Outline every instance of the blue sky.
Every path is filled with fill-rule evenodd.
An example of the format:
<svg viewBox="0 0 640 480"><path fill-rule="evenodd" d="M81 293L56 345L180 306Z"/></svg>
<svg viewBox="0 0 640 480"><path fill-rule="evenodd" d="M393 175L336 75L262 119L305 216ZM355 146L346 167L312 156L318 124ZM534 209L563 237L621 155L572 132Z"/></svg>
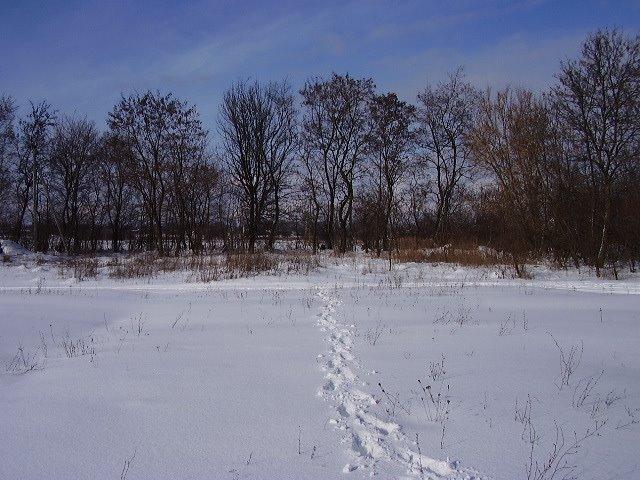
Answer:
<svg viewBox="0 0 640 480"><path fill-rule="evenodd" d="M493 0L427 1L284 1L268 3L259 1L99 0L0 0L0 92L11 94L20 104L45 98L61 112L85 115L104 127L106 114L122 93L150 89L169 90L197 105L208 127L214 129L221 93L235 80L252 76L262 80L288 78L297 90L308 76L329 74L332 70L373 77L381 91L393 90L410 101L426 83L438 81L460 64L477 86L515 84L542 90L551 82L561 58L575 55L584 36L598 27L618 26L633 34L640 30L640 0L596 1Z"/></svg>

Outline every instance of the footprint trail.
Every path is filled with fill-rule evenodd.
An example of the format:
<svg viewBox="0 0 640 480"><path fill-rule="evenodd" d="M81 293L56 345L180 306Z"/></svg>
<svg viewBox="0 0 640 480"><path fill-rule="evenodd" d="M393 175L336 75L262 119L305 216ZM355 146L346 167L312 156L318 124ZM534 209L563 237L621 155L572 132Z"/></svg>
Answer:
<svg viewBox="0 0 640 480"><path fill-rule="evenodd" d="M325 383L317 393L334 407L337 414L329 420L338 429L344 433L343 441L347 446L354 460L343 467L344 472L360 471L372 475L378 472L395 474L401 478L418 478L430 480L452 479L459 480L481 480L477 474L469 470L459 468L457 463L434 459L413 450L414 446L403 433L400 425L382 419L375 414L376 401L371 395L359 388L363 383L357 374L361 369L359 362L353 352L354 336L354 326L341 323L337 318L337 309L340 303L336 296L326 290L319 292L322 303L321 311L317 316L317 325L324 333L328 345L327 352L318 356L323 360L321 367L325 374Z"/></svg>

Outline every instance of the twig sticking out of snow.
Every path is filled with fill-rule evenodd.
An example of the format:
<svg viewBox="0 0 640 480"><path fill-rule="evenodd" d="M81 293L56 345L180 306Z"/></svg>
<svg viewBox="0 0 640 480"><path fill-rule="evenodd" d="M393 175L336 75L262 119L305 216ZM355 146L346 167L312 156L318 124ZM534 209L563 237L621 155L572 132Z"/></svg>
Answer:
<svg viewBox="0 0 640 480"><path fill-rule="evenodd" d="M126 478L130 470L132 464L135 458L137 453L137 449L134 449L132 456L125 459L122 471L120 476L120 480L126 480Z"/></svg>
<svg viewBox="0 0 640 480"><path fill-rule="evenodd" d="M561 368L559 376L556 382L556 386L560 391L565 386L570 386L571 378L581 363L584 349L584 342L581 340L579 344L572 345L566 350L562 348L562 347L551 333L549 333L560 353L560 366Z"/></svg>

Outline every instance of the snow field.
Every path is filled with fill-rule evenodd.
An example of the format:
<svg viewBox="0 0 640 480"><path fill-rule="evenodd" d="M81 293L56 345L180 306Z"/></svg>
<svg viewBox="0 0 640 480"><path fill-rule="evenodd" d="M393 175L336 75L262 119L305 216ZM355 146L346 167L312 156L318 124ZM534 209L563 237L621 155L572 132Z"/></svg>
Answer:
<svg viewBox="0 0 640 480"><path fill-rule="evenodd" d="M173 277L131 282L109 281L74 282L60 278L45 265L0 266L0 478L124 478L128 479L165 478L342 478L507 479L525 478L640 479L640 299L637 279L615 282L549 272L529 282L500 278L485 270L405 265L388 275L382 265L353 262L329 265L308 276L258 277L200 284Z"/></svg>

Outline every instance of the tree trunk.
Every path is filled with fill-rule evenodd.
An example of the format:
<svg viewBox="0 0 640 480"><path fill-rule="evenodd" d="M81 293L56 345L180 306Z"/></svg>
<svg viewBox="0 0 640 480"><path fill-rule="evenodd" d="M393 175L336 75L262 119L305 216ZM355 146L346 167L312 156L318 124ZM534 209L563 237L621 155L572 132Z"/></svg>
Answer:
<svg viewBox="0 0 640 480"><path fill-rule="evenodd" d="M601 270L604 266L608 237L608 233L610 220L611 206L611 188L609 180L605 180L604 193L605 198L604 203L603 221L600 238L600 243L597 255L596 264L596 273L597 277L601 277Z"/></svg>

